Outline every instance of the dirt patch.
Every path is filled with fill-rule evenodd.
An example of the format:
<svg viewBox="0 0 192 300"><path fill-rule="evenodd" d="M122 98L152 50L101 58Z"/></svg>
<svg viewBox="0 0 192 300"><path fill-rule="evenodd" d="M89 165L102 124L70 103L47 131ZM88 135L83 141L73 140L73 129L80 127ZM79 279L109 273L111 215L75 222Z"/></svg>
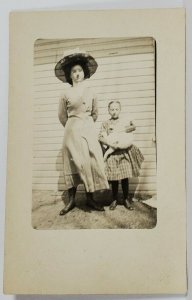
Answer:
<svg viewBox="0 0 192 300"><path fill-rule="evenodd" d="M51 191L33 191L32 216L32 226L36 229L116 229L120 228L131 229L150 229L155 227L157 216L157 210L139 201L133 202L134 211L127 210L123 205L118 205L114 211L109 210L108 206L111 200L110 195L104 193L96 194L95 200L105 203L105 211L101 212L93 211L86 206L85 194L82 192L77 192L76 203L76 207L66 215L62 216L59 215L59 211L63 208L68 199L66 194L58 193Z"/></svg>

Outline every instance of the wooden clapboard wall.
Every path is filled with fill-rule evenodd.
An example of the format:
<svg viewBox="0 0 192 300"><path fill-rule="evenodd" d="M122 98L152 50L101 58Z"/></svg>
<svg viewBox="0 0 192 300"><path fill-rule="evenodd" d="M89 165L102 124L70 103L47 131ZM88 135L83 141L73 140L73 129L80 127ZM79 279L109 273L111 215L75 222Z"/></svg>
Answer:
<svg viewBox="0 0 192 300"><path fill-rule="evenodd" d="M33 189L40 190L63 190L62 160L61 151L63 136L63 128L58 119L58 106L60 94L66 85L58 80L54 74L54 68L57 61L62 58L65 50L79 48L87 51L96 58L99 66L96 73L89 80L89 84L93 86L98 96L99 112L99 117L96 125L99 131L102 121L108 119L107 105L110 100L119 100L122 105L122 115L127 115L134 120L137 129L135 135L135 142L141 150L145 158L139 179L132 179L130 187L132 191L145 192L153 194L156 190L156 150L154 142L155 136L155 46L153 38L133 38L129 39L121 38L116 39L86 39L64 40L37 40L34 47L34 147L33 170Z"/></svg>

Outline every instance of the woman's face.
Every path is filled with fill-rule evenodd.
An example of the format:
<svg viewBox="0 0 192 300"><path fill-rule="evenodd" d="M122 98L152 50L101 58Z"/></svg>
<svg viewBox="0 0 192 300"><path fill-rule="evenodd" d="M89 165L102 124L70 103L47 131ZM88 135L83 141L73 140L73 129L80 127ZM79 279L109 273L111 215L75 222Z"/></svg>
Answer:
<svg viewBox="0 0 192 300"><path fill-rule="evenodd" d="M121 110L120 107L119 103L111 103L110 107L109 108L109 113L113 119L117 119L119 116Z"/></svg>
<svg viewBox="0 0 192 300"><path fill-rule="evenodd" d="M72 81L73 82L77 83L83 81L84 79L84 73L83 69L80 65L76 65L72 67L71 70L71 74L70 74Z"/></svg>

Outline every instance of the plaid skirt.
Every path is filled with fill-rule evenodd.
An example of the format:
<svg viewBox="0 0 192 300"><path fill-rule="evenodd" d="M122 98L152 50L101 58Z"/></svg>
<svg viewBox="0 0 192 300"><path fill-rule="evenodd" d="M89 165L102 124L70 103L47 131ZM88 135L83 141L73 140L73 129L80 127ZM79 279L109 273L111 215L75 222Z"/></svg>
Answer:
<svg viewBox="0 0 192 300"><path fill-rule="evenodd" d="M141 165L144 160L144 158L139 148L134 145L133 145L127 149L120 150L120 149L117 150L112 153L107 159L105 166L105 170L107 177L108 180L111 181L116 180L120 180L125 178L138 177L140 173Z"/></svg>

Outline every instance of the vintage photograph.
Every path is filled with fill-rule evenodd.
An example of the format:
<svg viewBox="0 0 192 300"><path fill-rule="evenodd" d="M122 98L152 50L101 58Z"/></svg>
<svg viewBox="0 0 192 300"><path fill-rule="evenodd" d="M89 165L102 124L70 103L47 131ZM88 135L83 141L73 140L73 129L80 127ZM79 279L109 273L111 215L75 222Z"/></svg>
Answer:
<svg viewBox="0 0 192 300"><path fill-rule="evenodd" d="M156 109L156 45L154 37L121 37L117 38L61 39L39 39L34 42L34 69L33 76L34 80L33 115L33 156L32 227L39 230L50 229L151 229L156 226L157 218L156 166L157 162Z"/></svg>

